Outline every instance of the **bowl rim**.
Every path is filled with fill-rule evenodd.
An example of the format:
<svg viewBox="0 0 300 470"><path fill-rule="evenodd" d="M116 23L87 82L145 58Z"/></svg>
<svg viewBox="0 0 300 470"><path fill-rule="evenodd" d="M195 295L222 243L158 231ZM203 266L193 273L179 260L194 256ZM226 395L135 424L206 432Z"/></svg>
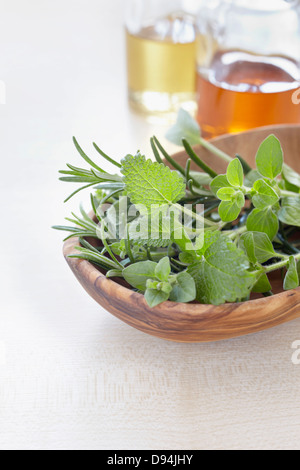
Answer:
<svg viewBox="0 0 300 470"><path fill-rule="evenodd" d="M241 305L255 307L259 308L270 301L283 300L283 299L300 293L300 287L292 290L281 292L270 297L264 297L243 302L230 303L226 303L218 305L194 303L182 303L170 301L166 301L159 305L153 308L149 307L144 297L144 295L122 285L112 279L106 277L97 267L87 260L70 258L69 255L73 255L79 252L74 248L80 244L78 237L73 237L64 242L63 249L63 253L66 260L69 265L84 278L88 276L90 281L94 284L101 278L101 290L109 296L113 289L118 296L122 298L130 296L132 301L142 302L144 307L150 312L169 309L173 311L175 307L178 312L194 314L200 314L206 312L208 308L213 308L216 312L224 309L224 307L229 308L236 308ZM233 134L226 134L215 137L209 140L209 142L215 142L229 138L235 135L247 135L260 130L263 132L269 129L274 132L277 129L290 128L297 128L300 132L300 124L281 124L279 125L265 126ZM182 150L173 154L174 158L182 153Z"/></svg>

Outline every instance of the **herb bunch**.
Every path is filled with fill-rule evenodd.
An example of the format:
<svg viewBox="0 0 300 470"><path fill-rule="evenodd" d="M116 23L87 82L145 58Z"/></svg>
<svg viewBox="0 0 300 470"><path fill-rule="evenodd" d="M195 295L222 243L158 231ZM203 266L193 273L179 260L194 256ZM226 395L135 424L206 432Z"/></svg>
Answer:
<svg viewBox="0 0 300 470"><path fill-rule="evenodd" d="M218 305L228 302L237 302L249 300L251 293L273 295L268 274L280 269L283 274L283 289L288 290L299 287L300 265L300 175L284 163L283 153L280 142L274 135L270 135L259 147L256 157L256 168L252 168L239 156L232 158L202 138L199 126L187 112L180 110L176 125L168 132L167 139L186 148L187 162L184 168L168 154L156 137L150 139L155 161L148 159L139 152L135 155L128 155L119 163L107 155L94 143L95 150L118 169L116 174L109 174L87 156L74 137L75 147L90 168L84 169L68 164L66 170L60 171L62 181L82 184L67 200L82 189L94 188L90 196L93 216L88 215L80 206L80 215L72 214L72 218L65 219L73 225L53 227L70 233L67 238L79 237L78 253L72 257L90 261L104 271L108 278L123 278L134 290L144 293L147 302L151 308L167 300L185 303L195 301L202 303ZM228 163L226 174L219 175L199 158L192 147L198 143ZM191 171L192 161L199 167L198 171Z"/></svg>

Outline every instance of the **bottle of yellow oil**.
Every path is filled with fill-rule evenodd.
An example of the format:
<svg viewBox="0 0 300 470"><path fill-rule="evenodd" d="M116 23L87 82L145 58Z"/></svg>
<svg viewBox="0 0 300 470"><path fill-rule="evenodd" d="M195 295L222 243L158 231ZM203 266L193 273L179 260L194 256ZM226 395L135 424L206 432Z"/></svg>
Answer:
<svg viewBox="0 0 300 470"><path fill-rule="evenodd" d="M177 113L181 106L192 113L196 111L196 43L195 20L193 15L182 11L177 11L158 18L153 22L139 28L130 28L130 22L126 29L128 90L129 102L133 108L143 113L161 118L171 117Z"/></svg>

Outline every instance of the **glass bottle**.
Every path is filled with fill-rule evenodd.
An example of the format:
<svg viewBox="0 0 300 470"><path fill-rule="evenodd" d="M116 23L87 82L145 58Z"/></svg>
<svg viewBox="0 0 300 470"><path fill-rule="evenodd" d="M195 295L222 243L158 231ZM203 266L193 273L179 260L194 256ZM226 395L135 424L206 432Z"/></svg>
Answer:
<svg viewBox="0 0 300 470"><path fill-rule="evenodd" d="M222 134L239 132L260 126L289 123L300 123L299 89L300 85L300 10L299 0L226 0L220 1L212 0L199 16L198 24L197 90L198 110L197 118L205 138Z"/></svg>
<svg viewBox="0 0 300 470"><path fill-rule="evenodd" d="M181 106L194 114L196 107L196 42L195 23L200 0L127 0L126 13L127 72L128 78L128 91L130 105L137 110L148 115L165 118L176 113Z"/></svg>

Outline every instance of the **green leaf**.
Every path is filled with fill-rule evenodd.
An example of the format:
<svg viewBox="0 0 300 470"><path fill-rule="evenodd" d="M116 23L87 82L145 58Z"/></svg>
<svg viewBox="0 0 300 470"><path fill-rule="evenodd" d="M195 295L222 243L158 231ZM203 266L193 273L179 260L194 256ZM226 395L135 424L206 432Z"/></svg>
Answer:
<svg viewBox="0 0 300 470"><path fill-rule="evenodd" d="M240 214L241 210L241 209L237 203L235 202L226 201L222 201L219 207L218 211L222 221L225 222L232 222L237 219Z"/></svg>
<svg viewBox="0 0 300 470"><path fill-rule="evenodd" d="M166 137L169 141L175 144L175 145L182 146L182 140L186 139L192 147L193 146L199 144L199 140L201 133L199 125L186 110L180 109L178 113L177 120L176 124L167 132Z"/></svg>
<svg viewBox="0 0 300 470"><path fill-rule="evenodd" d="M295 289L300 286L299 285L299 278L298 274L296 261L294 257L292 255L289 259L289 266L284 281L284 290L288 290Z"/></svg>
<svg viewBox="0 0 300 470"><path fill-rule="evenodd" d="M241 236L240 241L240 247L245 250L251 262L251 263L255 264L257 260L261 264L272 258L276 255L272 243L269 238L267 234L262 232L247 232Z"/></svg>
<svg viewBox="0 0 300 470"><path fill-rule="evenodd" d="M272 288L267 275L263 273L257 282L252 289L252 292L255 293L266 293L271 291L272 289Z"/></svg>
<svg viewBox="0 0 300 470"><path fill-rule="evenodd" d="M155 272L156 277L160 280L163 281L167 281L171 272L171 268L169 259L168 257L164 257L164 258L160 260L156 267Z"/></svg>
<svg viewBox="0 0 300 470"><path fill-rule="evenodd" d="M290 167L288 165L284 164L283 167L283 176L285 180L293 186L300 188L300 174L296 172Z"/></svg>
<svg viewBox="0 0 300 470"><path fill-rule="evenodd" d="M133 204L144 206L149 211L152 205L168 205L176 203L185 196L185 184L183 178L178 173L159 163L146 160L144 156L138 154L135 156L127 155L122 161L122 169L121 171L124 176L123 180L126 186L126 190Z"/></svg>
<svg viewBox="0 0 300 470"><path fill-rule="evenodd" d="M245 253L247 255L250 262L255 265L257 262L257 260L255 252L254 239L253 232L248 232L244 234L240 238L239 242L239 246Z"/></svg>
<svg viewBox="0 0 300 470"><path fill-rule="evenodd" d="M243 168L241 163L239 159L235 158L228 166L227 171L227 178L230 184L235 187L241 187L243 186L244 178Z"/></svg>
<svg viewBox="0 0 300 470"><path fill-rule="evenodd" d="M169 294L162 291L159 291L155 289L147 289L145 293L145 299L149 307L153 308L162 303L168 300L169 296Z"/></svg>
<svg viewBox="0 0 300 470"><path fill-rule="evenodd" d="M260 146L257 153L256 158L256 162L257 168L261 175L268 178L275 179L282 172L283 164L283 153L281 145L278 139L274 135L270 135Z"/></svg>
<svg viewBox="0 0 300 470"><path fill-rule="evenodd" d="M170 295L169 300L176 302L187 303L195 300L196 296L196 288L194 280L191 275L186 272L180 272L176 277L176 283Z"/></svg>
<svg viewBox="0 0 300 470"><path fill-rule="evenodd" d="M217 195L218 191L222 188L226 187L230 187L230 184L228 180L226 175L220 175L213 179L213 180L210 185L210 188L213 193L213 194Z"/></svg>
<svg viewBox="0 0 300 470"><path fill-rule="evenodd" d="M262 176L257 170L253 170L246 175L244 183L246 187L252 187L256 181L262 178Z"/></svg>
<svg viewBox="0 0 300 470"><path fill-rule="evenodd" d="M195 253L193 252L183 252L179 254L179 258L180 262L186 265L188 265L192 264L195 260Z"/></svg>
<svg viewBox="0 0 300 470"><path fill-rule="evenodd" d="M268 235L269 238L272 242L278 232L279 228L279 222L277 217L271 208L267 208L263 210L255 209L252 211L247 219L247 230L255 232L262 232Z"/></svg>
<svg viewBox="0 0 300 470"><path fill-rule="evenodd" d="M287 197L282 199L281 204L281 208L278 213L278 217L281 222L288 225L300 227L300 198L298 197L295 198L291 197Z"/></svg>
<svg viewBox="0 0 300 470"><path fill-rule="evenodd" d="M198 260L188 267L188 273L194 278L197 293L196 298L201 303L218 305L227 302L233 302L243 299L248 295L253 284L254 276L248 270L249 266L249 262L243 251L237 247L229 238L219 232L205 232L205 244L202 249L198 251Z"/></svg>
<svg viewBox="0 0 300 470"><path fill-rule="evenodd" d="M238 191L235 196L235 201L239 208L242 209L244 207L245 203L245 197L242 191Z"/></svg>
<svg viewBox="0 0 300 470"><path fill-rule="evenodd" d="M157 263L150 261L143 261L131 265L127 267L123 271L123 275L125 280L133 287L142 291L145 291L148 278L149 279L156 280L156 276L155 271Z"/></svg>
<svg viewBox="0 0 300 470"><path fill-rule="evenodd" d="M254 206L258 209L263 209L267 207L275 205L279 200L279 196L278 195L272 187L265 181L261 179L255 182L253 188L257 193L257 194L253 196L252 201Z"/></svg>
<svg viewBox="0 0 300 470"><path fill-rule="evenodd" d="M210 176L206 173L202 172L190 171L190 177L197 183L201 186L208 186L211 184L212 180L211 176Z"/></svg>
<svg viewBox="0 0 300 470"><path fill-rule="evenodd" d="M232 201L233 198L236 193L236 190L232 187L224 187L220 189L219 189L217 193L217 197L222 201Z"/></svg>

